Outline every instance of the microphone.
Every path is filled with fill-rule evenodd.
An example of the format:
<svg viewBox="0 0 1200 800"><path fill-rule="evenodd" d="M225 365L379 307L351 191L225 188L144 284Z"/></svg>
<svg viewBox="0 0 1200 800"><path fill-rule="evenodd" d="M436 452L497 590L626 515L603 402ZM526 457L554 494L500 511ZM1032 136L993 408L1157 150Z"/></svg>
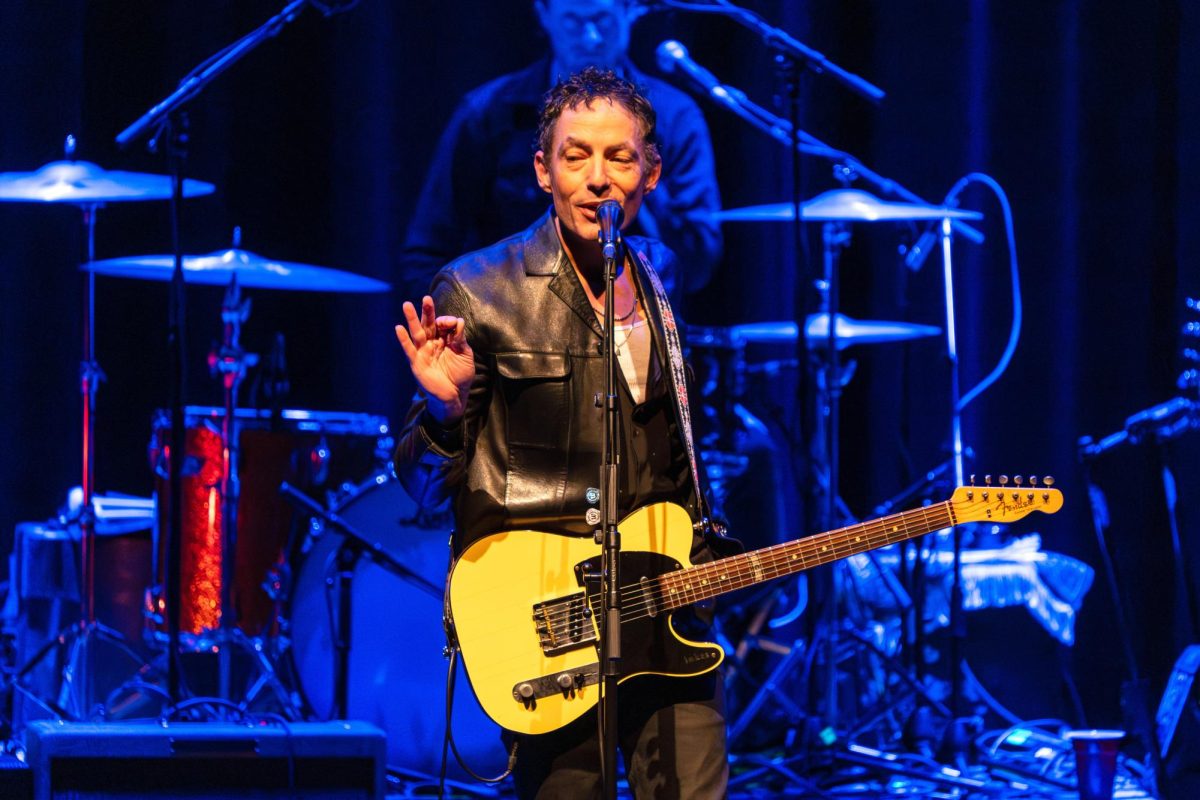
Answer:
<svg viewBox="0 0 1200 800"><path fill-rule="evenodd" d="M913 272L918 272L937 243L937 224L935 223L926 229L908 250L904 257L904 264Z"/></svg>
<svg viewBox="0 0 1200 800"><path fill-rule="evenodd" d="M603 257L614 261L616 257L616 247L621 241L620 230L624 220L624 213L619 201L610 198L602 201L596 208L595 215L600 228L599 241L603 248Z"/></svg>
<svg viewBox="0 0 1200 800"><path fill-rule="evenodd" d="M672 73L679 69L685 73L714 97L721 100L725 100L727 96L726 90L718 79L709 71L691 58L686 47L681 43L675 40L664 40L656 49L656 56L659 67L665 73Z"/></svg>

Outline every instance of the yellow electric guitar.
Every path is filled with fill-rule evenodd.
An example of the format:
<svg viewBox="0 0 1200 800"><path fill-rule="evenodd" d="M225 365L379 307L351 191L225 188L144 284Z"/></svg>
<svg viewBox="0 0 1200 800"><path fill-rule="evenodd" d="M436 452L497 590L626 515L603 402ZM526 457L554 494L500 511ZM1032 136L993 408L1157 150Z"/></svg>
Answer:
<svg viewBox="0 0 1200 800"><path fill-rule="evenodd" d="M503 728L527 734L549 733L580 717L598 702L598 632L600 548L590 539L523 530L493 534L474 542L457 560L450 575L449 598L453 621L470 683L484 711ZM670 625L672 611L701 600L959 524L977 521L1011 523L1035 511L1054 513L1062 507L1062 495L1048 478L1045 486L961 487L950 500L700 565L691 565L692 523L685 509L670 503L655 504L633 513L621 523L622 681L644 674L687 676L711 671L723 660L723 650L715 644L683 640Z"/></svg>

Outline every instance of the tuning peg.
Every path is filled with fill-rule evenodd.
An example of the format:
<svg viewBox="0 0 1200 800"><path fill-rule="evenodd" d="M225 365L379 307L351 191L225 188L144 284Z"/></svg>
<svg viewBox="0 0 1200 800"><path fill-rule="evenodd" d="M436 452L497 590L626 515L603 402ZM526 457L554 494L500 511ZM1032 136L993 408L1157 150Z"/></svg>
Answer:
<svg viewBox="0 0 1200 800"><path fill-rule="evenodd" d="M1014 476L1014 484L1019 487L1023 485L1024 480L1022 476L1018 474Z"/></svg>
<svg viewBox="0 0 1200 800"><path fill-rule="evenodd" d="M985 485L990 486L992 485L992 476L989 474L985 474L984 479Z"/></svg>
<svg viewBox="0 0 1200 800"><path fill-rule="evenodd" d="M1003 474L999 476L999 482L1000 486L1005 486L1009 483L1009 479L1007 475Z"/></svg>
<svg viewBox="0 0 1200 800"><path fill-rule="evenodd" d="M971 486L975 486L976 482L976 474L972 473L969 478Z"/></svg>
<svg viewBox="0 0 1200 800"><path fill-rule="evenodd" d="M1038 479L1036 475L1029 475L1029 482L1031 487L1036 487L1038 483Z"/></svg>
<svg viewBox="0 0 1200 800"><path fill-rule="evenodd" d="M1055 481L1052 476L1047 475L1043 479L1043 484L1047 487L1052 487Z"/></svg>

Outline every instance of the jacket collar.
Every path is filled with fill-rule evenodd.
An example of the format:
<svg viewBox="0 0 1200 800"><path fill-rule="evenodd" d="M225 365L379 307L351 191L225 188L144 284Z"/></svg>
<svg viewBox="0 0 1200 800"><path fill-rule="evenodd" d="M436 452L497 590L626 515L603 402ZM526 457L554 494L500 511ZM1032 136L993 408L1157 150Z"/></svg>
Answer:
<svg viewBox="0 0 1200 800"><path fill-rule="evenodd" d="M554 211L550 210L524 233L524 265L527 276L550 276L549 289L583 320L598 337L603 333L584 290L562 246L555 224Z"/></svg>

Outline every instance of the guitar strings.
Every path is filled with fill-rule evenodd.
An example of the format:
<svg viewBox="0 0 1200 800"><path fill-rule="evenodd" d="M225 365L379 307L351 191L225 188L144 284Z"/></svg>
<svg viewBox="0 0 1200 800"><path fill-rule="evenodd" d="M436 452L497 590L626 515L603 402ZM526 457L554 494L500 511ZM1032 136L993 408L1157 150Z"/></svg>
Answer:
<svg viewBox="0 0 1200 800"><path fill-rule="evenodd" d="M984 501L945 501L940 503L772 546L756 551L656 576L649 584L627 584L622 590L622 600L634 601L622 607L622 621L634 622L651 616L650 607L656 607L655 613L665 612L742 587L735 583L748 576L755 577L747 585L797 573L808 568L959 524L954 514L955 505L971 520L983 518L977 515ZM582 627L593 614L592 609L600 594L585 592L582 602L569 604L567 610L553 612L540 619L561 632L561 626ZM692 578L682 593L664 594L670 584L679 584L686 573ZM706 582L695 588L697 581L710 579L715 573L723 581L713 584ZM856 531L860 533L860 539L851 544L845 534ZM858 547L864 537L868 547ZM807 564L809 557L816 557L811 565ZM931 522L930 514L938 515Z"/></svg>
<svg viewBox="0 0 1200 800"><path fill-rule="evenodd" d="M763 574L761 580L773 579L864 551L845 539L845 534L861 528L870 549L915 537L908 519L920 513L925 533L952 525L954 520L948 510L931 506L871 522L851 526L754 551L758 564L747 553L683 570L661 574L654 579L652 590L659 592L658 597L663 598L664 581L678 584L685 573L695 577L681 591L678 605L655 601L654 597L647 598L642 586L628 583L622 590L622 599L646 598L641 604L634 603L624 606L623 612L636 613L656 604L666 611L741 587L732 584L745 577ZM544 616L542 620L551 624L562 623L565 615L567 624L579 624L589 615L576 603L570 605L567 610ZM929 509L947 512L935 523L929 523ZM799 560L800 566L771 576L764 573L794 566ZM720 588L712 592L709 581L716 574L723 582L710 584ZM593 593L586 596L589 604L599 595ZM812 565L807 563L808 556L818 556ZM903 525L904 533L890 541ZM819 557L824 554L833 556L822 561ZM636 621L649 614L629 618ZM701 588L692 588L699 580Z"/></svg>
<svg viewBox="0 0 1200 800"><path fill-rule="evenodd" d="M632 601L622 609L622 621L636 621L650 616L649 608L654 606L667 611L741 587L736 585L743 577L756 577L755 583L779 577L871 549L905 540L956 524L948 501L942 503L768 547L760 550L657 576L648 588L638 584L627 584L622 590L622 599ZM554 612L539 619L551 626L580 626L591 615L591 607L599 594L585 592L586 612L582 602L568 604L567 610ZM679 584L685 573L692 579L670 597L664 594L669 584ZM852 532L860 533L859 541L851 543L845 536ZM911 522L916 522L921 533L913 533ZM868 542L867 548L857 547L864 537ZM930 522L930 511L938 516ZM814 556L814 564L806 563ZM822 555L833 557L821 560Z"/></svg>

